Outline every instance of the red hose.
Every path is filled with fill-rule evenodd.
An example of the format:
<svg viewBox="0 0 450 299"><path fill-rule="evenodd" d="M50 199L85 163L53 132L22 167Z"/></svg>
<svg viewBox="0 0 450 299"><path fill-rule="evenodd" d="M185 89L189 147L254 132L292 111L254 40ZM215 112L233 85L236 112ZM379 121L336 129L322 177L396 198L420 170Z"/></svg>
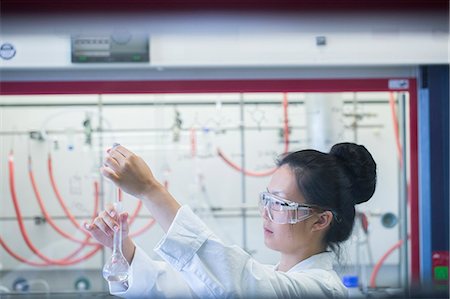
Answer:
<svg viewBox="0 0 450 299"><path fill-rule="evenodd" d="M25 242L32 252L33 252L37 255L43 260L49 264L62 265L71 265L85 260L93 256L97 251L101 249L101 246L99 245L95 248L85 255L73 260L69 260L76 255L88 245L83 244L77 249L66 257L62 259L57 260L48 258L37 249L31 241L25 228L25 227L19 205L18 204L17 196L15 187L14 174L14 162L13 153L11 150L9 157L8 163L9 169L9 182L10 190L13 201L14 208L17 218L20 230ZM89 240L90 236L86 236L85 243Z"/></svg>
<svg viewBox="0 0 450 299"><path fill-rule="evenodd" d="M403 161L402 146L400 142L399 132L398 119L397 113L396 111L394 93L390 91L389 96L389 101L391 110L391 114L393 122L395 138L396 141L397 153L401 168L403 165Z"/></svg>
<svg viewBox="0 0 450 299"><path fill-rule="evenodd" d="M56 183L53 175L52 158L50 154L48 156L48 170L52 188L63 210L66 215L76 228L83 232L85 235L89 235L86 231L82 230L80 225L77 221L73 215L69 210L66 205L56 185Z"/></svg>
<svg viewBox="0 0 450 299"><path fill-rule="evenodd" d="M402 245L404 241L402 240L400 240L390 248L388 250L380 259L375 265L370 277L370 286L371 288L375 288L376 286L376 278L379 271L381 267L384 262L389 256L391 254Z"/></svg>
<svg viewBox="0 0 450 299"><path fill-rule="evenodd" d="M34 175L32 168L32 159L29 155L28 162L28 166L29 178L30 178L34 193L44 217L51 227L61 235L66 238L77 243L92 245L98 246L98 243L88 242L85 243L85 241L76 239L70 234L64 231L60 228L58 226L53 220L51 216L46 209L39 191L35 180ZM94 182L95 197L94 206L94 212L91 221L94 220L98 213L99 193L98 186L98 182Z"/></svg>
<svg viewBox="0 0 450 299"><path fill-rule="evenodd" d="M133 238L140 235L150 228L156 223L154 219L150 219L143 227L136 231L130 234L130 237Z"/></svg>
<svg viewBox="0 0 450 299"><path fill-rule="evenodd" d="M8 253L14 258L19 261L32 266L39 267L47 266L50 264L46 263L43 263L33 262L26 259L18 255L7 246L7 245L0 236L0 244L5 250Z"/></svg>
<svg viewBox="0 0 450 299"><path fill-rule="evenodd" d="M51 259L42 254L34 245L31 241L25 228L17 197L14 178L14 163L13 152L11 151L9 158L10 184L10 190L12 197L15 211L18 221L21 233L29 249L46 262L40 263L34 262L20 256L8 247L5 241L0 236L0 244L14 259L32 266L40 267L52 265L58 265L63 266L72 265L88 259L98 252L102 247L101 245L88 242L91 237L90 235L86 236L85 241L75 240L83 244L73 252L64 258L57 260ZM64 235L68 234L64 232L55 224L45 208L34 178L31 166L31 158L29 158L29 173L32 183L34 191L42 211L47 221L52 224L53 228ZM95 245L96 247L85 255L76 259L71 260L75 256L88 245ZM147 224L132 235L136 236L142 233L152 226L155 222L152 218ZM134 222L135 218L143 205L140 201L130 219L130 224ZM96 216L96 210L98 206L98 184L96 181L94 185L95 191L95 198L96 208L93 217L94 219ZM58 190L56 187L54 190Z"/></svg>
<svg viewBox="0 0 450 299"><path fill-rule="evenodd" d="M191 151L191 157L195 157L197 154L197 143L196 134L196 130L193 126L190 131L190 135Z"/></svg>
<svg viewBox="0 0 450 299"><path fill-rule="evenodd" d="M131 236L132 238L141 234L147 230L154 225L155 222L154 219L150 219L148 223L146 224L141 228L135 232L130 234L130 238ZM137 205L130 217L129 226L134 222L140 211L142 207L142 201L139 200ZM121 189L117 189L119 190L118 193L119 201L122 201L123 199L123 193Z"/></svg>
<svg viewBox="0 0 450 299"><path fill-rule="evenodd" d="M265 171L259 172L252 171L246 170L241 167L227 158L220 148L218 147L217 152L220 158L227 164L232 168L248 176L260 177L272 175L276 171L276 167ZM288 104L287 93L283 93L283 116L284 120L283 122L284 126L283 130L284 134L284 153L287 153L289 149L289 131L288 108Z"/></svg>
<svg viewBox="0 0 450 299"><path fill-rule="evenodd" d="M69 218L74 225L79 225L75 218L69 210L65 204L64 200L60 194L53 175L53 169L52 158L49 153L48 164L49 173L51 184L56 196L65 213ZM131 226L134 222L140 211L142 206L142 202L140 200L130 218L129 225ZM129 235L132 236L139 235L148 229L154 224L154 220L152 218L146 225L133 234ZM118 200L121 201L123 200L123 193L121 189L118 189Z"/></svg>

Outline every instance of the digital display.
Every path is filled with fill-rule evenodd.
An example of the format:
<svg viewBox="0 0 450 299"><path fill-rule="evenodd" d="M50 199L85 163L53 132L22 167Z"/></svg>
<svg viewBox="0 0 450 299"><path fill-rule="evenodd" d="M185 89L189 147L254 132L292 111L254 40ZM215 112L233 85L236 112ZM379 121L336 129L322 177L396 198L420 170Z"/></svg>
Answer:
<svg viewBox="0 0 450 299"><path fill-rule="evenodd" d="M110 35L80 35L72 36L71 41L71 53L72 63L110 63L131 62L135 63L142 62L149 62L149 40L148 36L140 35L133 35L127 32L123 32Z"/></svg>

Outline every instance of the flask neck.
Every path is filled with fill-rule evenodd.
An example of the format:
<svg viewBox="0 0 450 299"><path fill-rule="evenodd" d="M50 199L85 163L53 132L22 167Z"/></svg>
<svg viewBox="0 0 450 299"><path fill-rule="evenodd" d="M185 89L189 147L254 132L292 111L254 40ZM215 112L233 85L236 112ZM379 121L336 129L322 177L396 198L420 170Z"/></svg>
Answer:
<svg viewBox="0 0 450 299"><path fill-rule="evenodd" d="M122 238L121 227L120 225L118 231L115 231L113 237L113 254L122 254Z"/></svg>

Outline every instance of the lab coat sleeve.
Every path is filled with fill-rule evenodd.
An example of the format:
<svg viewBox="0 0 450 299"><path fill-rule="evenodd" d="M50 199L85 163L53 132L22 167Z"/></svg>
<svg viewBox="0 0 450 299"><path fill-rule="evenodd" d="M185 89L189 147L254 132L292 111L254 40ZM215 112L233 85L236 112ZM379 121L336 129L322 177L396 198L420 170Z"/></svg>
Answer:
<svg viewBox="0 0 450 299"><path fill-rule="evenodd" d="M152 260L141 248L136 247L134 258L130 266L130 275L129 280L125 283L114 282L109 284L110 293L116 296L127 298L188 298L195 297L189 287L180 274L176 272L166 262Z"/></svg>
<svg viewBox="0 0 450 299"><path fill-rule="evenodd" d="M273 267L256 262L251 256L237 246L225 246L192 211L188 206L182 206L178 212L169 230L154 250L176 270L180 272L193 291L201 298L240 298L244 297L269 298L311 297L312 295L332 297L342 297L339 288L333 288L333 278L328 271L319 269L305 273L300 272L292 273L286 273L275 271Z"/></svg>

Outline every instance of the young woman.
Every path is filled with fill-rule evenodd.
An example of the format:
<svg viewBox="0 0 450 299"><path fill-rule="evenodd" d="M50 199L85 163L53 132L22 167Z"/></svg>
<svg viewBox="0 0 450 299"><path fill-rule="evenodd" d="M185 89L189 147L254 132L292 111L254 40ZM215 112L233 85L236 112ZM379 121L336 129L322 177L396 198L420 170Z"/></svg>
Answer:
<svg viewBox="0 0 450 299"><path fill-rule="evenodd" d="M181 206L155 178L143 160L122 146L117 146L109 151L101 170L104 176L111 180L124 191L142 200L145 205L166 233L155 249L165 262L151 260L128 236L127 213L117 216L111 205L85 228L103 245L111 247L113 231L120 220L123 225L123 252L131 267L130 279L125 283L110 283L111 294L129 298L158 297L173 297L226 298L247 297L264 298L317 297L338 298L347 296L347 291L332 267L335 256L332 251L339 252L339 243L349 238L353 227L355 215L354 205L369 200L374 193L376 182L376 165L371 155L364 146L351 143L341 143L333 146L329 154L313 150L302 150L285 155L278 163L278 167L265 191L260 194L259 204L263 222L264 241L268 247L281 253L280 262L274 266L260 264L239 247L224 245L192 211L188 206Z"/></svg>

